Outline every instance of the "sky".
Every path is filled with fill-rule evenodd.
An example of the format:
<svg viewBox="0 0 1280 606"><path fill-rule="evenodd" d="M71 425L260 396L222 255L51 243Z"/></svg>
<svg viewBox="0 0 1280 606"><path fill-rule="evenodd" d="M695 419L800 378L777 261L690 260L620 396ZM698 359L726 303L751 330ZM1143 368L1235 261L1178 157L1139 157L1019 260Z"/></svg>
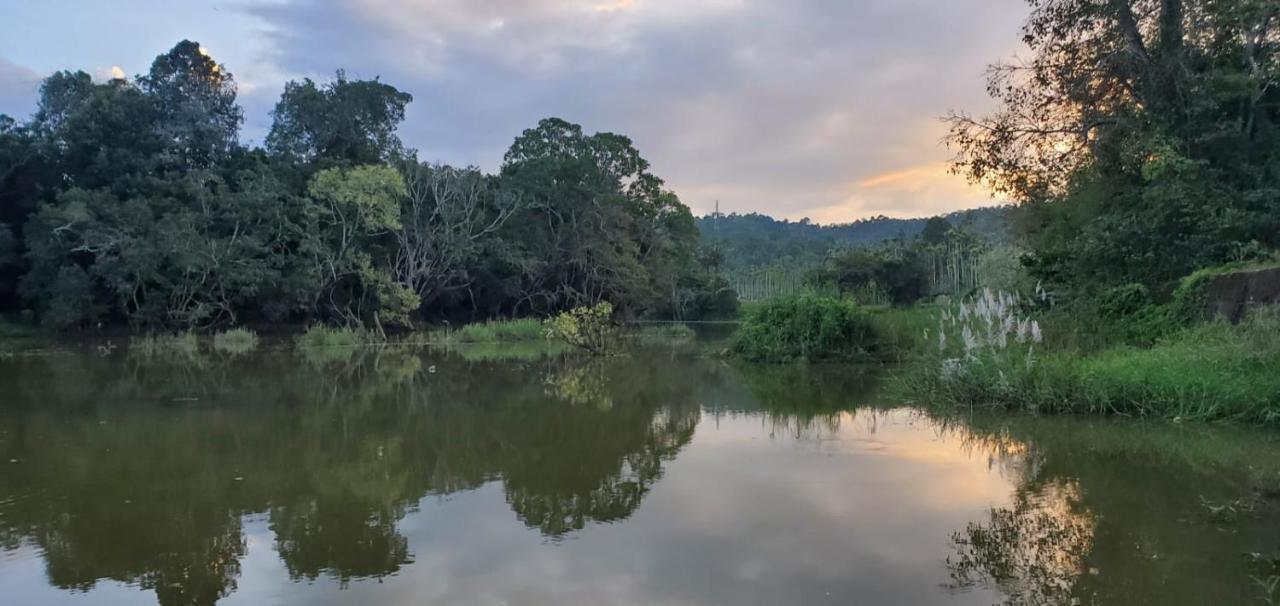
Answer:
<svg viewBox="0 0 1280 606"><path fill-rule="evenodd" d="M355 78L379 78L414 96L399 135L422 159L496 170L507 147L520 132L550 115L578 123L588 132L607 131L629 135L652 168L698 215L720 209L837 224L871 216L917 217L995 204L987 191L949 173L942 117L951 109L979 113L991 109L982 78L987 65L1018 53L1019 28L1029 11L1023 0L102 0L5 0L0 24L0 112L21 118L33 112L40 79L59 69L81 69L100 79L146 72L152 60L184 38L197 41L234 74L246 116L242 140L260 145L270 125L270 112L286 81L306 77L326 82L338 68Z"/></svg>

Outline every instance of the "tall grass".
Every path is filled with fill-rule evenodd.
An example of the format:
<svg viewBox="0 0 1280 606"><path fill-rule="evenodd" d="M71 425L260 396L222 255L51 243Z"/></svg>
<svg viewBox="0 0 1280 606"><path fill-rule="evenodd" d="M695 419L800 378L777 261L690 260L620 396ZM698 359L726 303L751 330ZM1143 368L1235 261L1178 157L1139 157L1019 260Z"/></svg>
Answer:
<svg viewBox="0 0 1280 606"><path fill-rule="evenodd" d="M524 319L498 320L469 324L464 326L451 336L457 341L465 343L500 343L543 340L547 339L547 329L540 320L529 318Z"/></svg>
<svg viewBox="0 0 1280 606"><path fill-rule="evenodd" d="M314 325L296 339L297 346L302 349L353 348L374 341L374 335L366 331L342 327L333 327L322 325Z"/></svg>
<svg viewBox="0 0 1280 606"><path fill-rule="evenodd" d="M1231 420L1280 426L1280 313L1275 309L1258 310L1237 327L1220 321L1191 326L1161 338L1151 347L1113 346L1085 355L1038 340L1035 320L1018 314L1016 305L1004 315L968 315L938 333L938 353L919 369L907 375L908 390L925 404L1053 413L1081 413L1163 417L1178 420ZM1009 329L1010 324L1026 327L1026 338L1020 338L1023 328ZM957 340L955 326L962 332Z"/></svg>
<svg viewBox="0 0 1280 606"><path fill-rule="evenodd" d="M252 352L257 348L259 340L257 334L251 330L243 328L236 328L214 334L213 343L214 351L232 355L240 355Z"/></svg>

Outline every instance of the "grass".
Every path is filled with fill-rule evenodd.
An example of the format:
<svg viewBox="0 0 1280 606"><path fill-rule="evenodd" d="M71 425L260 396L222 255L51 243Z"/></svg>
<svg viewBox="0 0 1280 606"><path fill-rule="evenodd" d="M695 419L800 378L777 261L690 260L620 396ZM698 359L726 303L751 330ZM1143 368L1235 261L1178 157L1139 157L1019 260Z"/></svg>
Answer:
<svg viewBox="0 0 1280 606"><path fill-rule="evenodd" d="M257 348L259 340L257 334L251 330L243 328L236 328L214 334L213 343L214 349L219 352L232 355L240 355L252 352Z"/></svg>
<svg viewBox="0 0 1280 606"><path fill-rule="evenodd" d="M498 320L469 324L464 326L451 336L454 340L464 343L505 343L546 340L546 329L541 321L536 319L526 318L527 319Z"/></svg>
<svg viewBox="0 0 1280 606"><path fill-rule="evenodd" d="M296 339L296 344L300 349L353 348L375 341L373 333L350 328L314 325Z"/></svg>
<svg viewBox="0 0 1280 606"><path fill-rule="evenodd" d="M1161 338L1152 347L1114 346L1084 355L1069 351L1056 351L1047 355L968 356L944 360L937 355L921 368L907 375L908 389L919 399L935 405L1056 413L1084 413L1166 418L1174 420L1231 421L1280 426L1280 311L1271 308L1253 314L1237 327L1220 321L1191 326Z"/></svg>

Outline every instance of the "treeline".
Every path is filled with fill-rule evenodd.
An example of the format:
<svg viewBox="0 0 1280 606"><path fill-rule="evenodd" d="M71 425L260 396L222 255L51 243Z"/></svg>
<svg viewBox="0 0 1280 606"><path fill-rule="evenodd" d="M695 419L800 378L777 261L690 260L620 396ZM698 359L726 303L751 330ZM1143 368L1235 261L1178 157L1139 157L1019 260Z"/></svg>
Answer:
<svg viewBox="0 0 1280 606"><path fill-rule="evenodd" d="M289 81L276 107L265 148L249 148L238 140L243 116L232 74L189 40L157 58L146 75L96 84L85 72L59 72L44 80L36 113L24 123L0 115L0 309L21 311L62 329L112 323L151 328L200 328L250 322L328 322L381 330L427 319L541 315L608 300L624 314L684 318L731 309L737 302L705 258L693 216L624 135L589 133L563 119L546 119L516 137L497 174L422 162L396 135L412 96L378 80L349 80L340 70L332 82Z"/></svg>
<svg viewBox="0 0 1280 606"><path fill-rule="evenodd" d="M932 221L935 229L959 228L972 235L989 242L1005 242L1011 238L1009 207L991 207L956 212L929 219L903 219L878 216L845 224L821 225L805 219L797 221L781 220L762 214L710 214L697 219L697 225L707 246L718 251L725 269L734 270L772 266L806 267L823 262L831 252L856 248L876 247L897 241L908 241L922 236Z"/></svg>

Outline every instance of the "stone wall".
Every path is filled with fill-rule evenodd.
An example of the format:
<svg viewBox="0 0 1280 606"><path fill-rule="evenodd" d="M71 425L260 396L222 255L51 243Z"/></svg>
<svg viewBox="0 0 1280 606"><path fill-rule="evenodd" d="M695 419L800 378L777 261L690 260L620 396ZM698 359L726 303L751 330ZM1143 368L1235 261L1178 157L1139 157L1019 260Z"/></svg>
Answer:
<svg viewBox="0 0 1280 606"><path fill-rule="evenodd" d="M1255 306L1280 303L1280 267L1265 270L1245 271L1220 275L1209 279L1204 287L1206 309L1211 315L1227 317L1233 323L1239 322L1246 314L1250 308Z"/></svg>

